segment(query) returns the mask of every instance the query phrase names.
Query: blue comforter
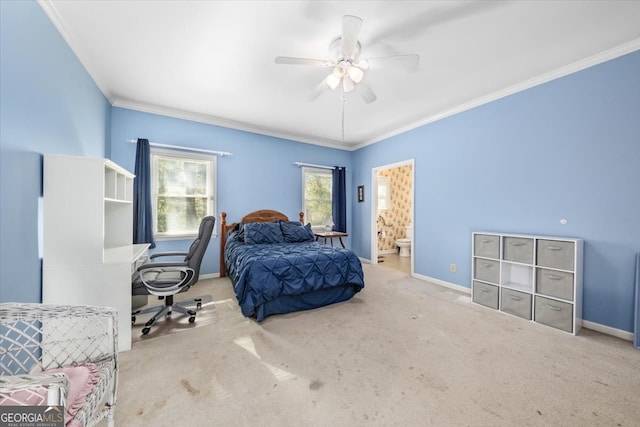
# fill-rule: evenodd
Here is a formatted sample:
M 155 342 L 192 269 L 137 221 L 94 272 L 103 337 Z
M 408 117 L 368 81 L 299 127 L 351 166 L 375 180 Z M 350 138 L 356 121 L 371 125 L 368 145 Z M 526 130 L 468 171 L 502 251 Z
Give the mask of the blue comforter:
M 248 317 L 255 317 L 259 321 L 271 314 L 281 313 L 314 308 L 349 299 L 364 287 L 364 278 L 361 264 L 354 252 L 349 249 L 338 248 L 315 242 L 255 244 L 248 244 L 238 239 L 234 231 L 226 242 L 224 258 L 228 274 L 234 286 L 235 293 L 243 314 Z

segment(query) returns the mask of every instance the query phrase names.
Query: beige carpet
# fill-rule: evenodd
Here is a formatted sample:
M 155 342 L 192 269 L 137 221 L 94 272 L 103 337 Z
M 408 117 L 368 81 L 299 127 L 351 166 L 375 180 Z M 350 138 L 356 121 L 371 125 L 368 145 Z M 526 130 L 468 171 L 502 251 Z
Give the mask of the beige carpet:
M 188 293 L 184 293 L 175 297 L 176 303 L 180 303 L 187 308 L 197 310 L 197 321 L 192 323 L 188 321 L 189 317 L 176 312 L 160 321 L 158 319 L 148 334 L 142 335 L 141 331 L 145 326 L 145 324 L 156 312 L 149 313 L 136 316 L 136 321 L 132 326 L 132 345 L 138 342 L 156 338 L 162 336 L 205 326 L 209 325 L 217 321 L 217 310 L 215 309 L 216 303 L 211 294 L 201 294 L 203 288 L 199 286 Z M 157 307 L 158 311 L 165 301 L 149 295 L 147 307 Z M 201 302 L 201 309 L 198 310 L 195 300 L 197 297 Z M 209 283 L 208 286 L 211 286 L 211 281 L 204 281 L 200 283 Z M 191 298 L 186 297 L 191 294 Z
M 212 296 L 212 301 L 199 315 L 206 324 L 153 335 L 133 343 L 132 351 L 121 353 L 116 426 L 568 426 L 638 426 L 640 421 L 640 353 L 631 343 L 584 329 L 578 337 L 471 304 L 469 296 L 409 277 L 399 271 L 379 266 L 364 265 L 366 288 L 352 300 L 319 309 L 270 317 L 260 324 L 241 315 L 228 279 L 204 280 L 190 292 Z

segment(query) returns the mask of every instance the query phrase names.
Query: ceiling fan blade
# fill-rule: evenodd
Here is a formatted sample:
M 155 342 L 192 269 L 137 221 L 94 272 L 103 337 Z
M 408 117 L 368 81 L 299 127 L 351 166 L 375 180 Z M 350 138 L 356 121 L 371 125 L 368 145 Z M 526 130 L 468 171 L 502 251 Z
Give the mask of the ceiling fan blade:
M 398 68 L 411 69 L 417 67 L 419 63 L 419 55 L 415 54 L 407 54 L 405 55 L 397 55 L 364 59 L 358 63 L 363 69 L 389 68 Z
M 315 89 L 309 94 L 308 99 L 311 102 L 315 101 L 326 89 L 330 88 L 328 81 L 329 77 L 326 77 L 321 83 L 317 85 Z
M 358 90 L 361 97 L 364 101 L 364 102 L 368 104 L 373 102 L 378 98 L 375 94 L 371 89 L 366 83 L 360 83 L 358 86 Z
M 356 49 L 358 38 L 362 23 L 362 19 L 352 15 L 345 15 L 343 18 L 342 34 L 341 39 L 341 47 L 342 53 L 345 58 L 353 59 L 357 53 Z
M 275 59 L 275 63 L 279 64 L 300 65 L 320 67 L 330 67 L 334 64 L 330 61 L 317 59 L 301 58 L 293 57 L 277 56 Z

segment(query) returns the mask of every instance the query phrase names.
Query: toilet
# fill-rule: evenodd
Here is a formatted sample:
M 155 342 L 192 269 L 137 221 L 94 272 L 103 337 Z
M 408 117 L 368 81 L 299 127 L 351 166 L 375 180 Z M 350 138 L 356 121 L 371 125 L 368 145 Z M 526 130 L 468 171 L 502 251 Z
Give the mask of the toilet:
M 410 224 L 405 227 L 405 238 L 401 238 L 396 240 L 396 244 L 399 248 L 399 257 L 408 257 L 410 256 L 412 232 L 412 225 Z

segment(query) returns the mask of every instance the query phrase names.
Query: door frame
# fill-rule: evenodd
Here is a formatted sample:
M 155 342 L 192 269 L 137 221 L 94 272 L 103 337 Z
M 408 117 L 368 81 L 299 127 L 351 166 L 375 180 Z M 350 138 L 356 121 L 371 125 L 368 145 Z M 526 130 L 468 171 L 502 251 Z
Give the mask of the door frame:
M 378 190 L 377 173 L 382 170 L 390 169 L 404 166 L 411 165 L 411 192 L 412 202 L 410 219 L 413 226 L 413 234 L 411 237 L 411 268 L 410 275 L 414 275 L 415 250 L 415 186 L 415 158 L 371 168 L 371 192 L 372 196 L 371 205 L 371 228 L 370 232 L 371 246 L 370 250 L 371 256 L 371 264 L 378 265 L 378 240 L 377 229 L 378 207 Z

